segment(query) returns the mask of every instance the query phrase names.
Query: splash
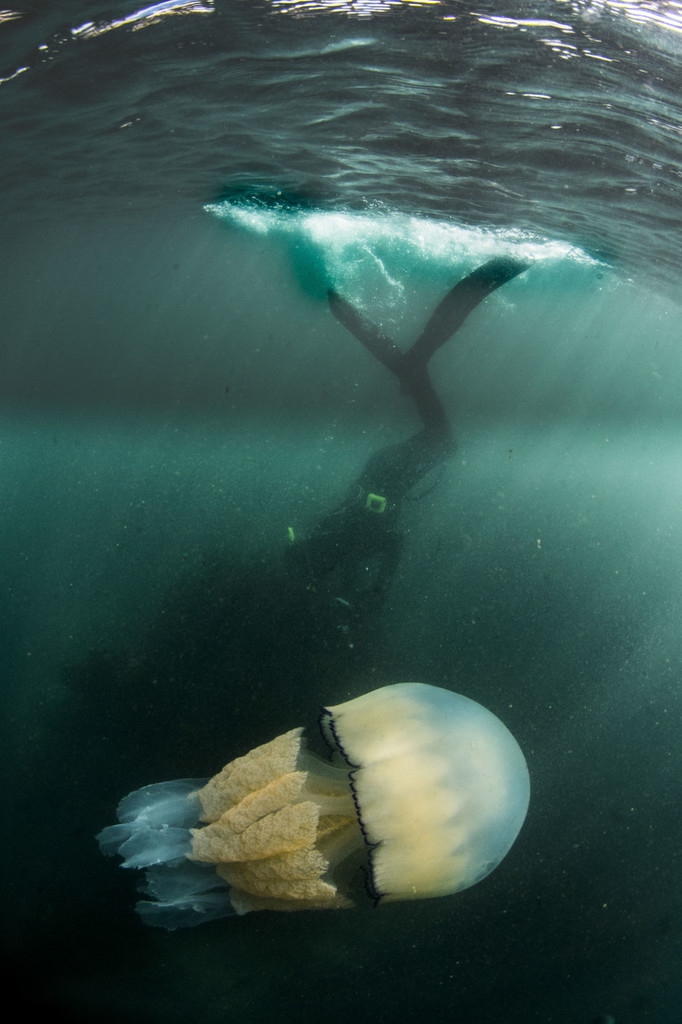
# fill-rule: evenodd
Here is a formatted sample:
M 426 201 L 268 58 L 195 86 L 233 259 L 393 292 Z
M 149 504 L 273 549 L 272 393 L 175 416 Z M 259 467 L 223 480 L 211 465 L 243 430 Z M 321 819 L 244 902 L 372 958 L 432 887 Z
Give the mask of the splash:
M 384 210 L 352 211 L 314 208 L 281 192 L 225 199 L 205 205 L 204 209 L 233 228 L 250 234 L 267 237 L 287 252 L 300 286 L 312 298 L 325 298 L 330 287 L 345 296 L 359 308 L 377 310 L 377 296 L 392 319 L 398 319 L 407 299 L 407 285 L 425 283 L 444 288 L 492 256 L 507 255 L 532 262 L 570 260 L 580 263 L 597 265 L 600 261 L 583 250 L 563 241 L 544 239 L 518 229 L 473 228 L 451 222 Z

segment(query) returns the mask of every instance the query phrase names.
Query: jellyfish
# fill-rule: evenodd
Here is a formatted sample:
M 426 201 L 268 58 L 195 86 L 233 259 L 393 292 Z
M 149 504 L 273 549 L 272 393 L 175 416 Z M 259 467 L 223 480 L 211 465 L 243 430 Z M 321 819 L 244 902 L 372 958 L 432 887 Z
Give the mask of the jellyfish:
M 453 894 L 474 885 L 493 871 L 510 849 L 524 822 L 529 800 L 529 777 L 524 755 L 506 726 L 486 708 L 461 694 L 414 682 L 388 685 L 341 704 L 320 709 L 319 725 L 329 755 L 326 759 L 310 750 L 302 728 L 295 728 L 233 760 L 211 779 L 183 779 L 146 786 L 124 797 L 118 808 L 119 824 L 106 827 L 96 836 L 103 854 L 121 854 L 124 868 L 145 869 L 144 898 L 135 908 L 144 922 L 171 930 L 249 911 L 336 909 Z

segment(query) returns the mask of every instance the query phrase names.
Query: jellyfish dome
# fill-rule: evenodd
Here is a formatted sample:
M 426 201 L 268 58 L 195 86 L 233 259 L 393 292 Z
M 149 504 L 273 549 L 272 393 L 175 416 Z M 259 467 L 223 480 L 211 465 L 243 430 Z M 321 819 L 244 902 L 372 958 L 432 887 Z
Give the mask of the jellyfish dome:
M 525 819 L 529 798 L 529 777 L 524 757 L 514 737 L 497 717 L 473 700 L 447 690 L 419 683 L 400 683 L 380 688 L 343 704 L 321 708 L 320 729 L 330 753 L 326 760 L 309 751 L 303 729 L 295 728 L 229 763 L 210 780 L 183 779 L 147 786 L 127 796 L 118 807 L 119 824 L 105 828 L 98 837 L 102 853 L 123 855 L 123 867 L 146 869 L 145 899 L 136 907 L 144 922 L 172 929 L 260 909 L 293 910 L 349 908 L 367 900 L 377 903 L 448 895 L 470 887 L 488 875 L 509 851 Z

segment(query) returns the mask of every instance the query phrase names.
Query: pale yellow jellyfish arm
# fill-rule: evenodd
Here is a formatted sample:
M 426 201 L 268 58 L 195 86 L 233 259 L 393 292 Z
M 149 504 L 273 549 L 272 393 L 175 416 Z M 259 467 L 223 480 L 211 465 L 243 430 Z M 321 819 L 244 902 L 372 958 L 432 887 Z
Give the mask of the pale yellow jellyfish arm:
M 231 885 L 230 899 L 238 914 L 258 909 L 296 910 L 350 907 L 353 903 L 338 891 L 329 874 L 330 863 L 317 844 L 327 844 L 331 837 L 357 827 L 357 821 L 345 780 L 342 793 L 327 785 L 328 809 L 319 797 L 319 787 L 310 787 L 308 771 L 298 769 L 302 755 L 302 729 L 294 729 L 228 764 L 197 793 L 203 810 L 202 819 L 209 822 L 205 827 L 192 830 L 191 860 L 214 865 L 217 874 Z

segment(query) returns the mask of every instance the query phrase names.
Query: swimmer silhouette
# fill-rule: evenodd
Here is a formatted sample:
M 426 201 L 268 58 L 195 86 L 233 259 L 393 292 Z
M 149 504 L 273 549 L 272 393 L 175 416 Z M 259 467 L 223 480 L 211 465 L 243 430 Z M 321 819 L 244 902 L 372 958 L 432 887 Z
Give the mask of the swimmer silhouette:
M 402 542 L 397 522 L 402 502 L 426 475 L 449 459 L 457 448 L 447 415 L 429 377 L 428 365 L 434 353 L 451 338 L 474 308 L 492 292 L 526 270 L 530 264 L 508 257 L 498 257 L 490 260 L 455 285 L 440 302 L 409 351 L 402 352 L 391 338 L 334 291 L 329 291 L 328 300 L 334 316 L 399 380 L 402 392 L 412 398 L 424 427 L 404 441 L 383 448 L 370 457 L 347 497 L 335 510 L 319 522 L 304 540 L 294 542 L 288 554 L 311 587 L 319 586 L 325 578 L 336 571 L 336 588 L 347 604 L 380 604 L 399 564 Z M 370 583 L 362 586 L 355 577 L 358 567 L 370 560 L 375 560 L 374 573 L 369 575 Z
M 309 750 L 303 728 L 294 728 L 231 762 L 210 780 L 182 779 L 148 786 L 126 796 L 118 807 L 119 824 L 107 827 L 97 837 L 103 854 L 121 854 L 124 867 L 145 869 L 147 897 L 136 905 L 143 922 L 171 930 L 257 909 L 287 911 L 333 909 L 442 896 L 464 890 L 486 877 L 508 853 L 525 819 L 530 791 L 527 764 L 515 739 L 499 719 L 477 702 L 451 691 L 419 683 L 402 683 L 382 687 L 339 705 L 320 709 L 320 728 L 329 752 L 324 760 Z

